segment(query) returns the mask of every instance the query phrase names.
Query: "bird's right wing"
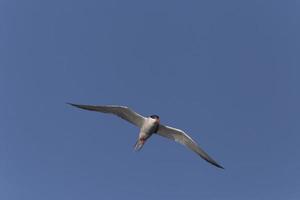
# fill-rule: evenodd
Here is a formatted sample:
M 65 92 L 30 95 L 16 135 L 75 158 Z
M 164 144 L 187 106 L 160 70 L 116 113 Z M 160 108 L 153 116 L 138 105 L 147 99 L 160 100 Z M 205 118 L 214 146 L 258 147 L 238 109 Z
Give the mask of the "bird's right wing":
M 125 106 L 109 105 L 98 106 L 88 105 L 82 105 L 70 103 L 67 104 L 83 109 L 93 111 L 112 114 L 116 115 L 121 118 L 131 123 L 140 128 L 141 128 L 144 122 L 145 119 L 146 118 L 141 115 L 137 113 Z
M 197 143 L 188 135 L 183 131 L 182 130 L 167 126 L 163 125 L 159 125 L 159 128 L 157 132 L 158 135 L 162 136 L 180 143 L 187 147 L 196 153 L 200 156 L 205 160 L 215 166 L 220 168 L 225 169 L 220 165 L 208 155 L 205 151 L 201 149 Z

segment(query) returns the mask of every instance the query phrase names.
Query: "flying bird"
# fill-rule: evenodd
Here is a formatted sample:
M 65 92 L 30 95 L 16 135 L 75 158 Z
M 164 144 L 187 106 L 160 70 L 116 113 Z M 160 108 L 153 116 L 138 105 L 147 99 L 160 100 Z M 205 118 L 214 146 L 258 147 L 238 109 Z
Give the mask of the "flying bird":
M 125 106 L 113 105 L 102 105 L 98 106 L 90 105 L 83 105 L 68 103 L 68 104 L 82 109 L 99 112 L 111 114 L 115 115 L 129 122 L 141 129 L 140 130 L 139 135 L 137 141 L 134 146 L 134 150 L 138 151 L 142 148 L 145 143 L 153 134 L 157 134 L 164 137 L 178 142 L 187 147 L 196 153 L 205 160 L 215 166 L 224 169 L 221 165 L 220 165 L 213 159 L 203 150 L 199 146 L 192 138 L 183 131 L 179 129 L 164 125 L 160 123 L 160 119 L 158 115 L 152 115 L 148 117 L 145 117 L 137 113 L 131 109 Z

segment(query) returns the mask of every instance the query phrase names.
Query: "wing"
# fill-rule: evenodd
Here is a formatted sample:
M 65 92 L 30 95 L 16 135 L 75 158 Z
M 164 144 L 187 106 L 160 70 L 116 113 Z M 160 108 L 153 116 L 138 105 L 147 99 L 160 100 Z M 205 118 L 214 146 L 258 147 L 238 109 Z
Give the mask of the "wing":
M 145 119 L 146 118 L 141 115 L 137 113 L 125 106 L 109 105 L 100 106 L 86 105 L 81 105 L 69 103 L 68 104 L 82 109 L 99 112 L 112 114 L 116 115 L 121 118 L 135 125 L 136 126 L 141 128 L 144 122 Z
M 200 156 L 208 162 L 217 167 L 224 169 L 221 165 L 220 165 L 214 160 L 203 150 L 202 150 L 194 140 L 184 132 L 183 131 L 172 127 L 161 125 L 159 125 L 159 128 L 157 132 L 159 135 L 175 141 L 180 143 L 184 145 L 189 148 Z

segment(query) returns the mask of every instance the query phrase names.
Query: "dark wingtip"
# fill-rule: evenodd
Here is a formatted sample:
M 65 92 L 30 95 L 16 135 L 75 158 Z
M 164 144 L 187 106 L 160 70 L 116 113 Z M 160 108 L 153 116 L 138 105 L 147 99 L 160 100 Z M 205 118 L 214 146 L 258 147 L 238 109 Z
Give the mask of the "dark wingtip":
M 213 165 L 221 169 L 225 170 L 225 168 L 217 163 L 212 163 Z
M 217 167 L 222 169 L 225 170 L 225 168 L 223 166 L 219 165 L 217 165 Z
M 217 167 L 221 169 L 226 169 L 224 167 L 219 164 L 214 160 L 210 159 L 205 159 L 207 162 L 215 166 L 216 167 Z
M 83 105 L 81 105 L 75 104 L 67 102 L 66 104 L 79 108 L 83 109 L 87 109 L 81 106 Z
M 78 105 L 76 104 L 71 103 L 67 102 L 65 103 L 72 106 L 78 107 Z

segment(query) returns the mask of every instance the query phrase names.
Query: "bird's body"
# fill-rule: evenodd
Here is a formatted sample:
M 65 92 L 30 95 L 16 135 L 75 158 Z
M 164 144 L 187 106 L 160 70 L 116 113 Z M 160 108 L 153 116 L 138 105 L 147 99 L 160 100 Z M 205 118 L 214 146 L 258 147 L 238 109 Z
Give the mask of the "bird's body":
M 157 132 L 159 127 L 159 118 L 152 116 L 150 116 L 145 119 L 143 124 L 140 130 L 139 136 L 137 142 L 135 146 L 135 150 L 140 150 L 148 138 L 150 138 L 152 135 L 153 134 Z
M 149 117 L 147 118 L 146 118 L 143 125 L 140 130 L 140 136 L 144 135 L 144 136 L 148 138 L 149 137 L 158 130 L 159 124 L 159 120 L 154 118 Z
M 182 130 L 166 126 L 160 123 L 160 118 L 156 115 L 152 115 L 148 117 L 145 117 L 124 106 L 108 105 L 103 106 L 81 105 L 68 103 L 71 105 L 82 109 L 106 113 L 113 114 L 131 123 L 140 128 L 139 136 L 135 145 L 135 150 L 140 150 L 148 139 L 154 134 L 156 134 L 175 141 L 180 143 L 184 145 L 189 148 L 200 156 L 208 162 L 212 164 L 217 167 L 225 169 L 214 160 L 204 151 L 199 147 L 195 141 Z

